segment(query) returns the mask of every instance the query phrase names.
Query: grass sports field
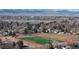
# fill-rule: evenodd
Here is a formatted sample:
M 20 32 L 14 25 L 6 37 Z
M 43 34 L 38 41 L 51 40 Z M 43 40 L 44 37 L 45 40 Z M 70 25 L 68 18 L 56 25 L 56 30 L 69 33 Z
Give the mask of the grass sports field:
M 45 44 L 49 43 L 49 39 L 48 38 L 44 38 L 36 36 L 27 36 L 20 39 L 26 40 L 29 40 L 33 42 L 34 42 L 41 44 Z M 58 42 L 60 42 L 54 39 L 52 40 L 50 41 L 52 42 L 56 42 L 54 43 Z

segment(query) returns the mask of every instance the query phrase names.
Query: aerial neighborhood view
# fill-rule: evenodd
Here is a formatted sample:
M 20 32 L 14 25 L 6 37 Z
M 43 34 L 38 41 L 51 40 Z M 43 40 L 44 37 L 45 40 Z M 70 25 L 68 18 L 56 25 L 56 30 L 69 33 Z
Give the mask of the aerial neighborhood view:
M 79 49 L 79 10 L 77 9 L 0 9 L 0 49 Z

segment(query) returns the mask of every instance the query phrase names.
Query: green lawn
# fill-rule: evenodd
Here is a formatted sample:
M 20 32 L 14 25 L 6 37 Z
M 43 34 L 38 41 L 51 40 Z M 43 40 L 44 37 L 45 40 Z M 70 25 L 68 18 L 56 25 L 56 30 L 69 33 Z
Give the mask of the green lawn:
M 30 41 L 42 44 L 46 44 L 49 43 L 49 39 L 36 36 L 27 36 L 20 39 L 26 40 L 30 40 Z M 55 43 L 62 42 L 54 39 L 50 41 L 53 43 Z
M 27 40 L 30 40 L 37 43 L 44 44 L 49 43 L 49 40 L 46 38 L 39 37 L 35 36 L 27 36 L 21 39 Z

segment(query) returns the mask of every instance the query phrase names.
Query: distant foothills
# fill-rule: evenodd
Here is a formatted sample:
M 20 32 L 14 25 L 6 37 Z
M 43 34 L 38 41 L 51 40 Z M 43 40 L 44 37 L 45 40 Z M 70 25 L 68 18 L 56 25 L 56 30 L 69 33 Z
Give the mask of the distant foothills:
M 33 15 L 37 16 L 41 16 L 39 15 L 44 16 L 79 16 L 79 9 L 0 9 L 0 15 L 30 15 L 34 16 Z

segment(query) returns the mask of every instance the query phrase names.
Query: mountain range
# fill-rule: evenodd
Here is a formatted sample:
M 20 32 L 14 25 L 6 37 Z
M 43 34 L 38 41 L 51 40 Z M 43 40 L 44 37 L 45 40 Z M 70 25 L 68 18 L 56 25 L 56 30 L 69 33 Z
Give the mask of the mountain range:
M 59 16 L 79 16 L 79 9 L 0 9 L 0 15 L 44 15 L 42 16 L 46 15 Z

